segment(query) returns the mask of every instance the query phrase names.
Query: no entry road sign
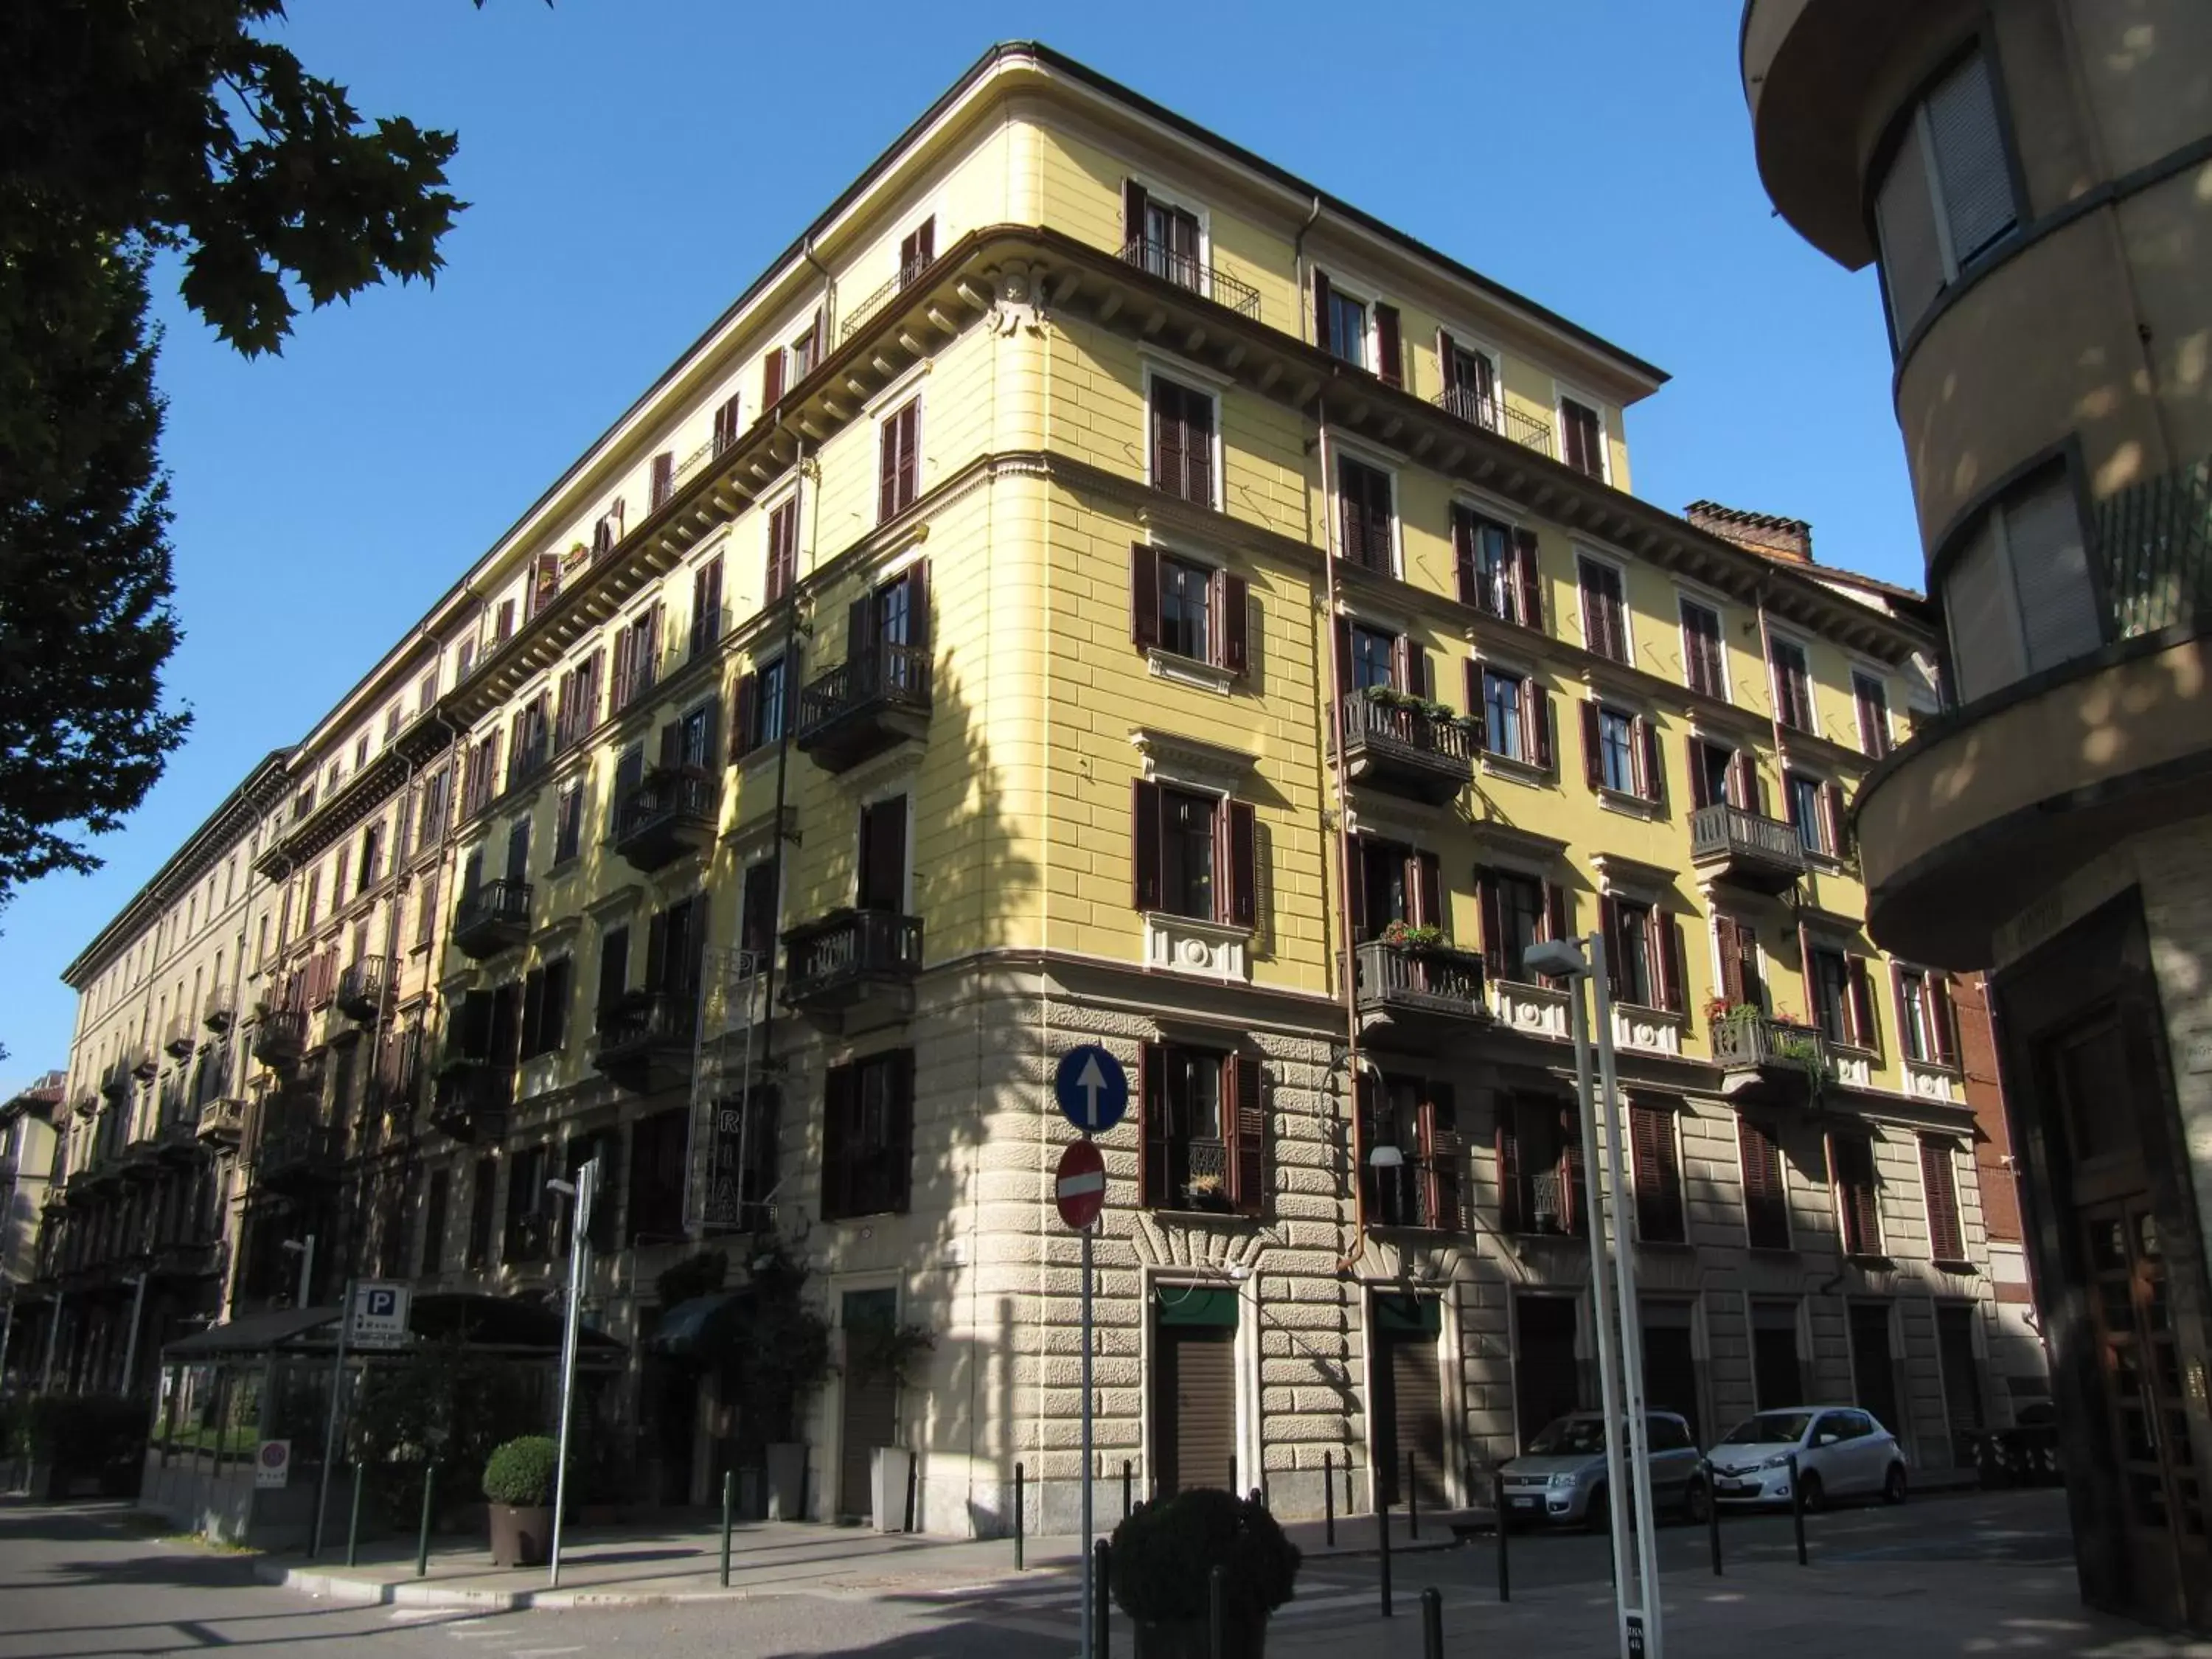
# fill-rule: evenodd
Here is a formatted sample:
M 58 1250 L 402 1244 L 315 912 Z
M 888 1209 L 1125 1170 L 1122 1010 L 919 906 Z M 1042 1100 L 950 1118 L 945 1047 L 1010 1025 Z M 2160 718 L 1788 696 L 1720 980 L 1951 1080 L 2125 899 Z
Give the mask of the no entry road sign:
M 1101 1153 L 1093 1143 L 1085 1140 L 1070 1143 L 1064 1151 L 1056 1170 L 1056 1199 L 1059 1213 L 1064 1224 L 1074 1231 L 1089 1229 L 1103 1210 L 1106 1190 L 1106 1179 Z

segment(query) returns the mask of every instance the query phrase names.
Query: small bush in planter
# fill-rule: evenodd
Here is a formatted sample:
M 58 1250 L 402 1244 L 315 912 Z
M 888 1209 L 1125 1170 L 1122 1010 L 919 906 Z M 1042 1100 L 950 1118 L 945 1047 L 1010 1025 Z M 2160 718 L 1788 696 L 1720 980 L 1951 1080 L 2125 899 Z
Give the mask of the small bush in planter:
M 546 1508 L 553 1503 L 557 1460 L 557 1443 L 549 1436 L 526 1436 L 509 1440 L 495 1449 L 486 1465 L 483 1479 L 483 1492 L 489 1503 L 517 1508 Z
M 1118 1526 L 1112 1538 L 1111 1586 L 1115 1600 L 1137 1626 L 1138 1659 L 1194 1659 L 1206 1653 L 1212 1567 L 1224 1567 L 1229 1659 L 1257 1659 L 1263 1652 L 1267 1616 L 1291 1598 L 1301 1554 L 1264 1507 L 1218 1489 L 1192 1489 L 1162 1501 L 1139 1506 Z

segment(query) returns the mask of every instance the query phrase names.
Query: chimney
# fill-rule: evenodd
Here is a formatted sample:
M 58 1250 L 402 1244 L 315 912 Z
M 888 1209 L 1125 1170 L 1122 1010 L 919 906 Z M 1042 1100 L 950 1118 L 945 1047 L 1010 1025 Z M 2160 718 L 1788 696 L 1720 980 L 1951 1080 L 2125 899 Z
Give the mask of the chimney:
M 1801 563 L 1811 563 L 1811 527 L 1807 521 L 1731 508 L 1707 499 L 1689 503 L 1682 514 L 1689 523 L 1707 532 L 1768 558 Z

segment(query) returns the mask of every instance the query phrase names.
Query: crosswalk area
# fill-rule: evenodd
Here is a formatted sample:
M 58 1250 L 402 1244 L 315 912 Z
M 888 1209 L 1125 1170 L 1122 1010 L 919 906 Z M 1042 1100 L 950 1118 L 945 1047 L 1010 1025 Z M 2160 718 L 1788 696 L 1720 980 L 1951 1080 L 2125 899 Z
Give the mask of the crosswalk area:
M 1080 1627 L 1082 1589 L 1079 1577 L 1055 1571 L 988 1584 L 928 1592 L 918 1598 L 942 1613 L 1045 1637 L 1064 1637 L 1073 1643 Z M 1373 1580 L 1309 1570 L 1300 1574 L 1297 1596 L 1274 1613 L 1272 1623 L 1314 1629 L 1367 1622 L 1379 1617 L 1379 1592 Z M 1403 1592 L 1397 1597 L 1397 1617 L 1419 1618 L 1418 1603 Z M 1116 1607 L 1111 1613 L 1117 1646 L 1129 1622 Z

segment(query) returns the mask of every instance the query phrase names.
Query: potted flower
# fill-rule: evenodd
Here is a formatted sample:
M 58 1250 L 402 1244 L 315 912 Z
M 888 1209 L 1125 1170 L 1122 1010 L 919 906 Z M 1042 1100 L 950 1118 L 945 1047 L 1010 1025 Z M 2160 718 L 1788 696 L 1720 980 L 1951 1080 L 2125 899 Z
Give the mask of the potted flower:
M 488 1506 L 491 1551 L 495 1566 L 530 1566 L 544 1564 L 550 1535 L 558 1455 L 554 1439 L 536 1434 L 511 1439 L 496 1448 L 485 1465 L 482 1486 Z
M 1113 1533 L 1110 1585 L 1115 1600 L 1134 1624 L 1136 1659 L 1206 1659 L 1212 1569 L 1223 1568 L 1226 1629 L 1222 1659 L 1262 1659 L 1268 1616 L 1291 1597 L 1301 1555 L 1263 1506 L 1216 1489 L 1193 1489 L 1134 1510 Z
M 1194 1211 L 1225 1213 L 1230 1209 L 1223 1178 L 1219 1173 L 1207 1172 L 1192 1176 L 1187 1182 L 1186 1192 L 1187 1200 Z
M 1394 921 L 1385 925 L 1381 934 L 1382 941 L 1387 945 L 1412 948 L 1425 948 L 1439 946 L 1443 943 L 1443 930 L 1438 926 L 1413 924 L 1399 921 Z

